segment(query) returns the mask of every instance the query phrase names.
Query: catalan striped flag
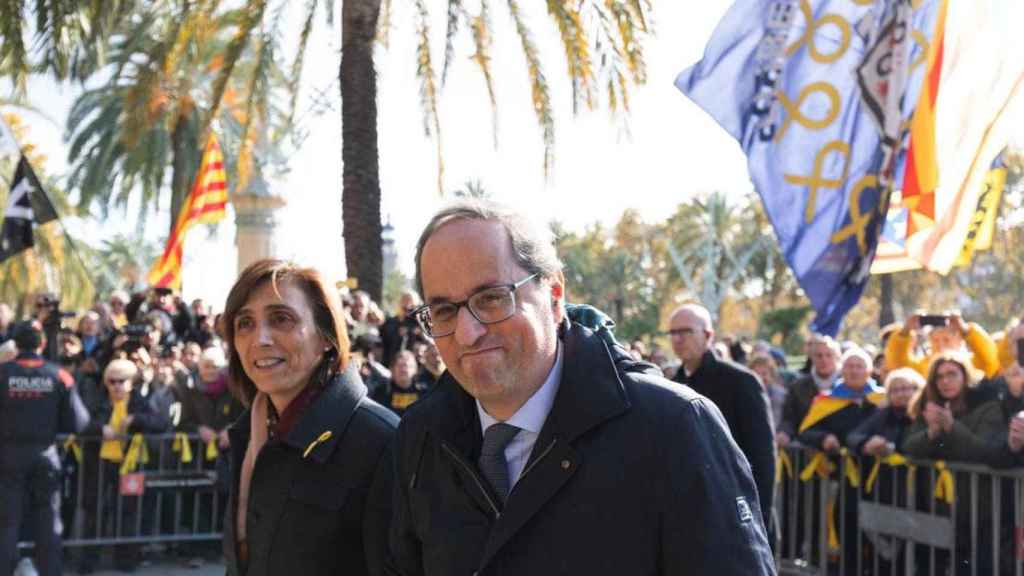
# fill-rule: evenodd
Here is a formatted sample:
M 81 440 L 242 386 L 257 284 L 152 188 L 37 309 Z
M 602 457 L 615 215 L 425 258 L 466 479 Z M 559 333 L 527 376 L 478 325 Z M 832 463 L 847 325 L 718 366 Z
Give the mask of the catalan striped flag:
M 222 153 L 215 136 L 211 134 L 206 146 L 195 182 L 179 213 L 176 225 L 168 240 L 163 255 L 150 271 L 148 279 L 151 286 L 180 289 L 184 242 L 186 234 L 194 225 L 203 223 L 210 224 L 220 221 L 226 214 L 227 186 Z

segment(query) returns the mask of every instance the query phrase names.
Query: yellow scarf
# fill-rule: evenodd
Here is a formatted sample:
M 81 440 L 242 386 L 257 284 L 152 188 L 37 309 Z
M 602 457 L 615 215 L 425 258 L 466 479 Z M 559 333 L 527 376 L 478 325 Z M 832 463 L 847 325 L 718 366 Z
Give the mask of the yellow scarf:
M 100 455 L 101 459 L 113 462 L 121 462 L 124 458 L 123 441 L 116 439 L 103 441 Z M 119 430 L 122 422 L 127 417 L 127 400 L 114 401 L 111 417 L 108 424 L 115 431 Z

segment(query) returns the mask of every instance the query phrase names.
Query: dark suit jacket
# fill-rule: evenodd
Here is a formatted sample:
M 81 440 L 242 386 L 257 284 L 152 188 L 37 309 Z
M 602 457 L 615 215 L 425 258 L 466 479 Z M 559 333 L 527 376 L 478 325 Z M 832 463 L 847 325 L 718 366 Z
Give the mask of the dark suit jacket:
M 723 415 L 736 442 L 750 464 L 758 491 L 761 507 L 766 524 L 771 515 L 775 473 L 775 445 L 770 402 L 764 389 L 756 375 L 746 368 L 734 363 L 717 359 L 711 352 L 706 351 L 696 372 L 687 378 L 682 367 L 678 370 L 675 380 L 690 386 L 698 393 L 713 401 Z
M 579 575 L 583 574 L 751 576 L 775 573 L 749 467 L 727 430 L 715 406 L 691 390 L 662 378 L 654 366 L 633 361 L 622 348 L 611 345 L 580 325 L 564 323 L 560 330 L 563 353 L 563 372 L 556 398 L 524 471 L 503 507 L 494 500 L 475 464 L 482 438 L 475 402 L 447 372 L 434 392 L 407 410 L 399 429 L 395 513 L 391 533 L 388 573 L 409 576 L 487 575 Z
M 251 482 L 247 516 L 248 572 L 240 570 L 236 539 L 237 493 L 241 468 L 250 434 L 250 413 L 248 409 L 230 429 L 231 492 L 224 528 L 224 549 L 228 575 L 258 576 L 267 575 L 374 575 L 381 574 L 390 512 L 393 472 L 392 445 L 397 416 L 369 399 L 356 371 L 352 370 L 331 380 L 283 439 L 270 439 L 258 455 Z M 329 431 L 332 435 L 319 441 Z

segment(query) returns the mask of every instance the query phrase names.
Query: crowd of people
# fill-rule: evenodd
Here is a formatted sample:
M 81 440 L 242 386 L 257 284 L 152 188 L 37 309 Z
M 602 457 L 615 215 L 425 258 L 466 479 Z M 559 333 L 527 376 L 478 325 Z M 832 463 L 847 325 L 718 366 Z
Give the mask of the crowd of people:
M 27 356 L 52 361 L 69 381 L 85 415 L 80 424 L 59 431 L 74 434 L 55 466 L 60 470 L 60 502 L 55 514 L 65 536 L 85 539 L 130 538 L 158 533 L 221 532 L 222 514 L 227 497 L 229 429 L 245 409 L 229 387 L 228 352 L 220 313 L 200 298 L 186 303 L 170 289 L 150 289 L 133 294 L 117 290 L 85 311 L 69 313 L 60 309 L 59 299 L 54 294 L 38 294 L 25 318 L 19 321 L 10 305 L 0 302 L 0 363 L 12 363 Z M 399 415 L 431 388 L 445 368 L 436 348 L 407 313 L 420 303 L 414 291 L 403 294 L 395 315 L 384 315 L 364 291 L 342 294 L 346 328 L 353 337 L 351 351 L 373 398 Z M 193 507 L 194 490 L 178 490 L 186 499 L 175 504 L 173 496 L 164 498 L 160 525 L 153 525 L 157 498 L 117 498 L 125 493 L 120 479 L 129 471 L 124 462 L 148 458 L 133 465 L 140 472 L 185 468 L 214 471 L 218 474 L 216 504 L 209 497 Z M 115 568 L 131 572 L 146 560 L 143 547 L 137 544 L 83 547 L 74 561 L 78 574 L 92 573 L 103 560 L 103 548 L 110 548 Z M 176 551 L 186 565 L 197 566 L 220 554 L 220 546 L 182 543 Z M 40 335 L 40 354 L 16 343 L 15 333 L 19 330 Z M 40 539 L 23 525 L 10 536 L 16 541 Z M 193 438 L 186 463 L 179 432 Z M 57 565 L 64 560 L 50 549 L 48 565 Z M 145 458 L 139 445 L 132 442 L 137 434 L 145 437 Z
M 771 573 L 767 546 L 782 540 L 775 515 L 777 453 L 798 446 L 834 455 L 843 450 L 872 459 L 894 455 L 1005 467 L 1024 465 L 1024 323 L 1017 319 L 994 335 L 956 313 L 914 315 L 881 331 L 878 342 L 856 344 L 814 334 L 797 362 L 769 343 L 717 337 L 712 314 L 698 303 L 683 304 L 669 316 L 667 351 L 645 342 L 618 343 L 609 317 L 591 307 L 566 305 L 558 259 L 520 229 L 516 217 L 473 205 L 440 214 L 424 234 L 417 255 L 417 290 L 403 293 L 393 314 L 386 314 L 364 291 L 338 292 L 313 271 L 275 260 L 259 261 L 242 273 L 220 314 L 201 299 L 186 303 L 168 288 L 114 294 L 70 318 L 53 295 L 39 294 L 29 318 L 17 323 L 10 307 L 0 303 L 0 361 L 27 369 L 40 366 L 42 356 L 60 366 L 61 402 L 80 403 L 85 415 L 59 427 L 75 434 L 79 454 L 67 443 L 60 521 L 88 538 L 133 537 L 205 523 L 225 536 L 224 554 L 231 574 L 260 574 L 307 564 L 314 572 L 343 567 L 326 537 L 343 536 L 366 556 L 356 573 L 379 573 L 385 556 L 396 573 L 440 573 L 498 560 L 525 569 L 517 554 L 499 555 L 490 538 L 515 529 L 523 539 L 502 544 L 525 553 L 530 542 L 547 550 L 546 535 L 575 513 L 589 517 L 591 538 L 617 514 L 636 523 L 634 536 L 616 541 L 631 563 L 684 566 L 688 555 L 647 556 L 647 537 L 694 536 L 692 553 L 727 573 Z M 163 515 L 161 525 L 150 525 L 157 498 L 118 499 L 126 473 L 191 463 L 219 478 L 213 501 L 186 490 L 185 514 Z M 529 473 L 538 492 L 554 490 L 581 465 L 603 473 L 578 475 L 563 504 L 534 502 L 513 487 Z M 659 515 L 671 502 L 700 511 L 703 521 L 721 528 L 715 543 L 693 535 L 691 524 Z M 576 500 L 630 483 L 638 490 L 612 514 L 583 508 Z M 551 506 L 530 535 L 505 524 L 504 507 Z M 145 559 L 139 544 L 116 544 L 112 555 L 116 567 L 130 572 Z M 96 570 L 102 548 L 89 545 L 76 560 L 80 574 Z M 179 550 L 192 565 L 218 552 L 187 542 Z M 592 542 L 559 557 L 588 567 Z M 515 242 L 534 242 L 514 255 L 507 254 L 505 233 Z M 334 513 L 360 522 L 358 529 L 332 524 Z M 487 470 L 495 449 L 501 457 L 495 477 Z M 392 442 L 399 416 L 412 418 Z M 683 461 L 708 467 L 698 478 Z M 675 478 L 699 494 L 683 491 L 666 478 Z M 709 508 L 720 499 L 735 514 Z M 18 530 L 18 517 L 13 538 L 41 536 Z M 533 468 L 553 450 L 552 463 Z M 143 444 L 164 440 L 169 450 Z M 462 250 L 470 265 L 450 256 Z M 653 524 L 635 515 L 654 513 Z M 477 421 L 476 432 L 458 426 Z M 393 521 L 379 521 L 395 507 Z M 491 439 L 500 428 L 508 438 Z

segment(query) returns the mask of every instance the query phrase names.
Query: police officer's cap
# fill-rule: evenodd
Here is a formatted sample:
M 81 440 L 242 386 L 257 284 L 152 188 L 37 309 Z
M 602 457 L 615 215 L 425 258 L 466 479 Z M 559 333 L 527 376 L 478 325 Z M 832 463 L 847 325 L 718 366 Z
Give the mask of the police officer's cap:
M 44 334 L 38 323 L 33 321 L 24 321 L 16 324 L 12 330 L 12 338 L 20 351 L 36 351 L 42 344 L 44 338 Z

